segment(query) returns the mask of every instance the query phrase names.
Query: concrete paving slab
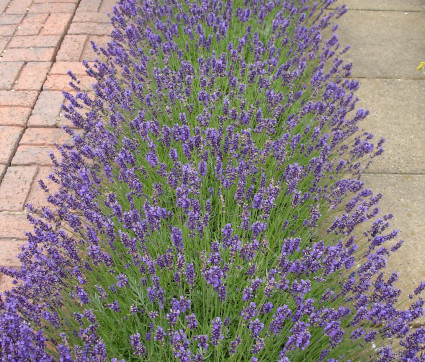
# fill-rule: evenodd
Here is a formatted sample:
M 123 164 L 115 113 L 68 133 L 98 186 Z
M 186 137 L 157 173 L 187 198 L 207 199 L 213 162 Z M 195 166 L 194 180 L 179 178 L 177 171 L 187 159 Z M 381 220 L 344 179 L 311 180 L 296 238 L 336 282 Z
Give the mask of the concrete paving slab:
M 344 61 L 353 62 L 352 77 L 404 79 L 424 79 L 424 74 L 417 71 L 417 67 L 424 57 L 425 51 L 425 17 L 423 13 L 416 12 L 368 11 L 358 10 L 360 11 L 350 11 L 336 21 L 339 25 L 338 34 L 342 48 L 347 44 L 351 44 L 351 49 L 344 56 Z
M 334 9 L 337 7 L 342 6 L 342 4 L 346 4 L 349 10 L 374 10 L 397 11 L 425 11 L 425 4 L 423 0 L 402 0 L 404 1 L 396 0 L 339 0 L 330 8 Z
M 377 141 L 382 137 L 386 139 L 384 154 L 376 158 L 369 168 L 368 173 L 411 173 L 416 174 L 421 173 L 425 174 L 425 104 L 422 96 L 425 92 L 425 81 L 417 80 L 373 79 L 361 79 L 359 90 L 355 93 L 359 98 L 358 107 L 367 109 L 371 112 L 359 126 L 374 134 Z
M 392 213 L 394 216 L 391 223 L 392 229 L 400 229 L 398 240 L 400 239 L 404 241 L 403 246 L 389 258 L 389 271 L 393 270 L 400 273 L 399 282 L 398 287 L 402 289 L 403 296 L 406 296 L 414 290 L 421 281 L 425 281 L 425 265 L 424 261 L 425 249 L 425 175 L 365 175 L 363 178 L 367 186 L 371 188 L 374 192 L 383 194 L 380 207 L 383 214 Z

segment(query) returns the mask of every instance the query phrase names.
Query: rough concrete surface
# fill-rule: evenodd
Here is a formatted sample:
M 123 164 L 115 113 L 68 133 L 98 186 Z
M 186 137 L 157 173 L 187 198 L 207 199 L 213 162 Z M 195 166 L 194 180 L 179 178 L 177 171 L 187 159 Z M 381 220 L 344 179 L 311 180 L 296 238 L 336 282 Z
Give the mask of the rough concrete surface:
M 352 47 L 343 59 L 353 62 L 352 78 L 360 80 L 360 87 L 356 95 L 360 100 L 357 106 L 370 110 L 370 114 L 361 124 L 365 131 L 374 133 L 378 138 L 383 137 L 388 141 L 384 144 L 386 152 L 374 162 L 363 179 L 372 190 L 384 194 L 380 206 L 383 214 L 393 213 L 392 228 L 400 230 L 399 238 L 404 241 L 403 247 L 389 259 L 389 268 L 400 273 L 399 286 L 403 291 L 405 299 L 421 281 L 425 280 L 425 210 L 425 75 L 416 69 L 420 62 L 425 60 L 425 0 L 345 0 L 349 11 L 338 20 L 340 39 L 343 46 L 348 43 Z M 419 323 L 425 324 L 423 317 Z
M 373 133 L 378 141 L 382 136 L 386 141 L 384 154 L 376 158 L 369 168 L 369 173 L 400 174 L 412 174 L 425 173 L 425 159 L 424 155 L 425 135 L 425 124 L 423 96 L 425 89 L 425 80 L 375 79 L 366 79 L 360 79 L 360 88 L 356 94 L 359 99 L 358 106 L 371 112 L 361 125 L 367 131 Z
M 335 4 L 330 7 L 333 9 L 346 3 L 348 10 L 367 10 L 390 11 L 425 11 L 425 4 L 423 0 L 338 0 Z
M 405 294 L 410 293 L 418 286 L 420 282 L 425 280 L 425 267 L 424 263 L 425 249 L 425 229 L 424 225 L 425 215 L 425 175 L 398 175 L 371 174 L 363 176 L 363 179 L 369 187 L 377 193 L 382 193 L 381 208 L 384 213 L 391 213 L 394 217 L 392 221 L 392 229 L 399 229 L 400 231 L 398 239 L 404 240 L 403 246 L 389 258 L 389 265 L 390 269 L 400 273 L 399 286 Z
M 421 12 L 387 11 L 371 11 L 358 10 L 349 11 L 338 20 L 339 27 L 338 34 L 342 47 L 348 44 L 353 48 L 343 57 L 346 61 L 354 63 L 352 77 L 402 79 L 423 79 L 424 75 L 416 70 L 419 63 L 423 59 L 425 52 L 425 15 Z

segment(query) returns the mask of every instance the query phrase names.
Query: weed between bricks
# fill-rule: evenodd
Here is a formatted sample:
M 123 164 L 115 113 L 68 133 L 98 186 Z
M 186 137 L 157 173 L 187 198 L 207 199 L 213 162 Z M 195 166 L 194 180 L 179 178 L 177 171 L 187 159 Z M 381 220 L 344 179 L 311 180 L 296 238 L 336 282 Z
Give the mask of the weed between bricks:
M 352 67 L 341 59 L 350 46 L 341 49 L 333 22 L 347 11 L 345 6 L 324 12 L 335 0 L 253 1 L 151 1 L 121 0 L 110 15 L 114 28 L 107 48 L 92 47 L 99 57 L 93 66 L 83 62 L 95 82 L 91 91 L 79 89 L 78 79 L 69 71 L 76 94 L 65 93 L 64 115 L 85 133 L 79 134 L 65 127 L 73 137 L 73 145 L 57 146 L 62 160 L 51 155 L 54 167 L 50 177 L 61 189 L 52 195 L 41 180 L 51 206 L 37 209 L 27 204 L 28 217 L 34 227 L 19 257 L 22 265 L 19 269 L 1 268 L 2 272 L 15 279 L 15 288 L 0 295 L 0 356 L 3 361 L 174 361 L 250 361 L 423 360 L 425 329 L 411 329 L 409 325 L 423 315 L 422 284 L 413 292 L 405 309 L 398 308 L 401 291 L 395 286 L 398 274 L 386 272 L 387 259 L 403 244 L 389 225 L 393 215 L 381 215 L 378 205 L 382 196 L 365 187 L 360 177 L 371 161 L 383 152 L 383 139 L 373 144 L 373 135 L 360 131 L 359 125 L 369 111 L 356 109 L 358 82 L 348 78 Z M 331 30 L 329 39 L 321 39 L 325 29 Z

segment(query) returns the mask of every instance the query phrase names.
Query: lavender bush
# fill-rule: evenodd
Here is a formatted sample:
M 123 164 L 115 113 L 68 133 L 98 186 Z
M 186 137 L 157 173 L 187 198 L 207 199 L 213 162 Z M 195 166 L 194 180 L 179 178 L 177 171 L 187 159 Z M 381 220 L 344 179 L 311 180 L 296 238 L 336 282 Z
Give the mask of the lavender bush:
M 0 355 L 3 361 L 110 361 L 135 360 L 168 361 L 248 361 L 423 360 L 425 329 L 411 329 L 409 325 L 423 314 L 423 300 L 418 296 L 425 285 L 418 286 L 407 309 L 399 308 L 400 290 L 396 288 L 397 274 L 386 272 L 387 258 L 402 245 L 389 223 L 392 215 L 381 215 L 378 206 L 381 196 L 366 188 L 359 177 L 372 158 L 382 153 L 383 140 L 372 144 L 373 135 L 360 132 L 358 124 L 369 112 L 355 108 L 358 82 L 349 78 L 351 66 L 340 58 L 350 47 L 341 50 L 331 20 L 345 14 L 346 6 L 323 13 L 335 0 L 218 1 L 120 0 L 111 17 L 114 30 L 107 49 L 92 48 L 105 59 L 86 69 L 95 80 L 92 93 L 80 89 L 76 77 L 71 73 L 76 95 L 66 94 L 65 116 L 84 131 L 83 135 L 67 129 L 74 139 L 73 146 L 59 146 L 61 161 L 52 156 L 55 168 L 50 177 L 61 189 L 47 198 L 52 206 L 38 210 L 28 204 L 28 216 L 34 227 L 19 257 L 22 264 L 20 270 L 1 269 L 16 280 L 16 287 L 0 296 Z M 322 41 L 322 30 L 332 27 L 332 36 Z M 43 181 L 39 185 L 49 193 Z

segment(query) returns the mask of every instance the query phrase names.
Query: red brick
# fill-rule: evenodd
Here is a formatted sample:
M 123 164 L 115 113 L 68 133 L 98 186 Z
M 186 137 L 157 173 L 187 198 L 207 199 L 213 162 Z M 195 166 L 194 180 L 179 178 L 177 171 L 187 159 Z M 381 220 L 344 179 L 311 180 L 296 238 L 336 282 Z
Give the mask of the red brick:
M 11 0 L 10 3 L 9 7 L 6 9 L 6 13 L 9 14 L 25 14 L 27 10 L 30 6 L 32 2 L 32 0 Z
M 51 65 L 51 62 L 28 62 L 25 66 L 21 72 L 17 81 L 15 85 L 14 84 L 14 89 L 19 90 L 41 90 L 41 89 Z
M 24 63 L 22 62 L 0 62 L 0 89 L 3 90 L 7 90 L 11 89 L 18 75 L 20 70 L 22 67 Z
M 7 48 L 34 48 L 53 47 L 57 47 L 59 43 L 61 36 L 59 35 L 40 35 L 36 36 L 13 36 Z
M 3 53 L 4 50 L 10 39 L 10 37 L 1 37 L 0 40 L 0 54 Z M 0 55 L 0 59 L 1 61 L 1 56 L 3 55 Z
M 25 202 L 29 193 L 31 185 L 36 174 L 37 170 L 37 166 L 9 166 L 0 185 L 0 210 L 5 211 L 23 211 Z
M 0 16 L 0 25 L 14 25 L 19 23 L 23 17 L 23 15 L 22 14 L 14 15 L 4 15 Z
M 57 61 L 79 61 L 82 52 L 86 41 L 87 37 L 86 35 L 66 35 L 61 45 L 56 58 Z
M 16 35 L 20 36 L 27 35 L 38 35 L 43 26 L 46 21 L 48 14 L 28 14 L 24 19 L 22 23 L 18 28 L 15 34 Z
M 20 145 L 53 145 L 54 143 L 61 144 L 65 142 L 69 142 L 71 140 L 71 136 L 69 135 L 63 130 L 59 128 L 27 128 L 21 140 Z
M 20 262 L 17 256 L 21 253 L 21 246 L 27 243 L 25 240 L 20 240 L 0 239 L 0 247 L 1 251 L 0 258 L 0 265 L 6 267 L 12 267 L 16 266 L 20 264 Z
M 15 30 L 17 27 L 17 25 L 0 25 L 0 36 L 11 36 L 14 34 Z
M 64 32 L 70 21 L 72 16 L 72 12 L 71 14 L 67 13 L 54 13 L 50 14 L 41 32 L 41 35 L 56 35 L 64 33 Z
M 32 5 L 29 11 L 31 13 L 71 13 L 75 12 L 76 4 L 70 3 L 52 3 L 42 4 L 38 3 Z
M 80 62 L 64 62 L 60 61 L 54 63 L 49 73 L 49 75 L 57 74 L 62 75 L 66 74 L 69 70 L 73 72 L 74 75 L 87 75 L 86 70 L 88 69 Z M 90 67 L 91 66 L 95 65 L 94 64 L 93 62 L 89 62 Z
M 70 34 L 74 34 L 103 35 L 110 35 L 113 28 L 111 24 L 99 23 L 93 23 L 89 22 L 81 23 L 73 22 L 70 27 L 68 33 Z
M 34 0 L 33 3 L 33 4 L 37 4 L 56 3 L 75 3 L 75 4 L 79 2 L 79 0 Z
M 61 92 L 57 91 L 42 91 L 39 96 L 30 118 L 29 117 L 28 126 L 31 127 L 52 127 L 56 126 L 61 108 L 64 98 Z
M 31 113 L 31 108 L 23 107 L 0 107 L 0 125 L 5 126 L 25 126 L 26 122 L 29 117 Z
M 40 146 L 20 145 L 17 150 L 12 160 L 12 166 L 22 166 L 35 165 L 52 166 L 52 162 L 48 152 L 53 152 L 60 159 L 58 151 L 55 146 Z
M 99 9 L 99 12 L 105 12 L 103 13 L 112 12 L 113 5 L 114 6 L 116 6 L 117 3 L 116 0 L 103 0 L 101 5 Z
M 80 22 L 105 23 L 110 24 L 110 19 L 107 15 L 107 14 L 103 12 L 99 13 L 93 12 L 80 12 L 78 11 L 75 15 L 73 19 L 73 22 Z
M 60 189 L 60 185 L 57 184 L 48 178 L 48 176 L 52 171 L 52 167 L 41 167 L 35 179 L 35 181 L 32 187 L 28 197 L 27 203 L 30 203 L 39 210 L 43 206 L 53 206 L 45 200 L 49 194 L 54 195 Z M 41 179 L 47 187 L 49 191 L 45 192 L 39 185 L 37 181 Z
M 69 84 L 72 80 L 69 75 L 49 75 L 46 81 L 43 86 L 43 90 L 50 90 L 52 91 L 57 90 L 61 90 L 66 91 L 75 90 Z M 83 90 L 89 90 L 93 89 L 91 85 L 95 82 L 94 78 L 87 76 L 79 76 L 77 77 L 81 84 L 76 84 L 76 82 L 73 82 L 77 85 Z
M 41 62 L 52 61 L 55 52 L 55 48 L 14 48 L 10 49 L 6 49 L 1 60 L 5 61 L 36 61 Z
M 0 293 L 4 293 L 5 291 L 10 290 L 15 286 L 12 282 L 13 278 L 12 278 L 1 273 L 0 274 Z M 17 267 L 19 266 L 14 266 Z
M 81 59 L 93 62 L 97 59 L 102 59 L 106 57 L 102 55 L 102 52 L 100 56 L 93 51 L 90 41 L 93 41 L 97 46 L 99 50 L 102 47 L 106 49 L 107 49 L 107 43 L 111 42 L 111 37 L 109 36 L 90 36 L 89 39 L 81 56 Z
M 11 0 L 0 0 L 0 13 L 3 14 L 3 13 L 6 9 L 10 1 Z
M 23 128 L 19 127 L 9 126 L 0 126 L 0 163 L 7 164 L 8 163 L 13 151 L 15 150 L 18 145 L 20 139 L 23 132 Z
M 10 106 L 27 107 L 31 107 L 34 105 L 38 95 L 38 92 L 34 91 L 16 91 L 10 90 L 12 91 L 0 91 L 0 106 Z
M 2 212 L 4 213 L 0 213 L 0 238 L 8 238 L 25 239 L 25 231 L 31 231 L 31 225 L 27 218 L 26 213 L 12 214 L 6 213 Z
M 103 0 L 81 0 L 79 4 L 78 9 L 77 11 L 86 12 L 97 12 L 99 8 L 102 1 Z

